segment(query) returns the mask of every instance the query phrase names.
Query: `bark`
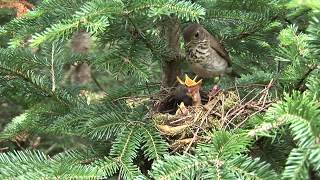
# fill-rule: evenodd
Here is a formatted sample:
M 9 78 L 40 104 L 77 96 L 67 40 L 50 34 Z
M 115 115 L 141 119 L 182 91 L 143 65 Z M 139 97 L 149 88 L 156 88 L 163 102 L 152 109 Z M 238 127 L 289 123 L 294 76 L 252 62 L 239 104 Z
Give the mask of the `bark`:
M 181 74 L 180 63 L 182 58 L 180 56 L 180 48 L 179 44 L 180 32 L 180 25 L 178 20 L 174 17 L 172 17 L 170 22 L 169 22 L 167 26 L 166 33 L 167 38 L 169 47 L 172 52 L 171 54 L 172 54 L 170 58 L 164 60 L 163 73 L 164 74 L 163 81 L 164 86 L 169 87 L 175 86 L 177 84 L 176 81 L 176 76 L 178 76 Z

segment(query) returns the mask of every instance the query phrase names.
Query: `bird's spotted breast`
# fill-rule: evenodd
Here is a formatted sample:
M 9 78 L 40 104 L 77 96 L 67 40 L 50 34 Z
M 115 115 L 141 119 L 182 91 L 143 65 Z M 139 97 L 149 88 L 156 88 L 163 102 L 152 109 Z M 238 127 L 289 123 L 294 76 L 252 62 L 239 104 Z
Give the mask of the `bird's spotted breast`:
M 194 48 L 190 47 L 187 51 L 187 60 L 190 64 L 191 68 L 195 73 L 201 77 L 207 78 L 215 76 L 219 76 L 224 74 L 228 66 L 227 61 L 220 56 L 216 51 L 207 45 L 206 44 L 198 43 L 199 44 L 195 44 Z

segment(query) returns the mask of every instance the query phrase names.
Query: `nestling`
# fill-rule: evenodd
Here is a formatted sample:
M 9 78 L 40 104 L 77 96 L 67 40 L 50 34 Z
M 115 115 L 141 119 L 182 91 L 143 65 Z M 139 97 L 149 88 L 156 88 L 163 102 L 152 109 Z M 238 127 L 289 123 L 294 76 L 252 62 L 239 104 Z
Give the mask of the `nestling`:
M 199 76 L 205 78 L 218 77 L 222 76 L 226 74 L 233 76 L 240 77 L 231 69 L 231 61 L 229 56 L 227 52 L 223 46 L 204 28 L 198 24 L 191 24 L 185 28 L 183 32 L 183 36 L 186 48 L 186 58 L 193 72 Z
M 202 83 L 202 79 L 201 79 L 197 81 L 196 82 L 197 76 L 193 79 L 189 78 L 187 74 L 185 75 L 185 79 L 183 82 L 177 75 L 177 79 L 180 84 L 185 86 L 187 88 L 187 92 L 186 95 L 190 97 L 191 97 L 192 101 L 192 105 L 195 106 L 201 105 L 201 98 L 200 91 L 200 87 Z

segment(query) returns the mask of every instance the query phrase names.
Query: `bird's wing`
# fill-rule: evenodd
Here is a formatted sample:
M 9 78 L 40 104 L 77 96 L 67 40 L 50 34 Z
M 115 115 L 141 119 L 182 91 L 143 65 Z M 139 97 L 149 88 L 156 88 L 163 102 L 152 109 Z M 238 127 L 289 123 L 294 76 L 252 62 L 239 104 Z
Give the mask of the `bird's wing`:
M 211 36 L 212 38 L 210 40 L 210 44 L 211 48 L 212 48 L 223 58 L 227 61 L 229 66 L 231 66 L 231 60 L 228 54 L 228 53 L 223 45 L 216 40 L 215 38 Z
M 210 43 L 211 48 L 213 48 L 220 56 L 226 60 L 230 69 L 230 72 L 227 73 L 232 77 L 235 77 L 240 78 L 241 76 L 237 72 L 233 70 L 231 66 L 232 64 L 231 65 L 231 60 L 228 54 L 228 53 L 222 44 L 217 41 L 217 40 L 213 38 Z

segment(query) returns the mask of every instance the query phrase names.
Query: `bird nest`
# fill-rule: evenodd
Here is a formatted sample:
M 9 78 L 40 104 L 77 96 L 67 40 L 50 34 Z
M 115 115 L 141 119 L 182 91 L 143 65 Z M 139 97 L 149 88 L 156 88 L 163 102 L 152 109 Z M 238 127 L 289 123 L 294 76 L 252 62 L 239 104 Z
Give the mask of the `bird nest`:
M 152 116 L 155 126 L 162 135 L 167 138 L 168 141 L 173 152 L 180 151 L 189 151 L 193 143 L 204 142 L 208 140 L 205 135 L 210 130 L 227 130 L 239 128 L 251 117 L 256 114 L 265 111 L 270 106 L 272 102 L 269 98 L 269 90 L 272 85 L 272 81 L 262 89 L 254 94 L 251 93 L 241 98 L 238 92 L 240 87 L 230 89 L 225 91 L 219 90 L 213 93 L 201 93 L 201 104 L 186 106 L 183 101 L 176 106 L 170 103 L 178 101 L 172 101 L 172 94 L 156 103 L 156 111 Z M 169 109 L 164 108 L 169 106 Z

